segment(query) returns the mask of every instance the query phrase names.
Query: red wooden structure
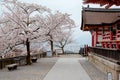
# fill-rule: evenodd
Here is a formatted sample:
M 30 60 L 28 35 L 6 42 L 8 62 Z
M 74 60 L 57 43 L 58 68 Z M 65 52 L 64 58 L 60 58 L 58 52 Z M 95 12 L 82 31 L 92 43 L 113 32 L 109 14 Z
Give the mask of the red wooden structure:
M 84 3 L 89 3 L 100 4 L 101 6 L 106 5 L 106 7 L 107 9 L 113 5 L 120 6 L 120 0 L 84 0 Z
M 92 47 L 99 47 L 116 49 L 120 49 L 120 9 L 109 9 L 93 8 L 83 8 L 82 13 L 82 21 L 81 30 L 86 31 L 90 31 L 92 36 Z

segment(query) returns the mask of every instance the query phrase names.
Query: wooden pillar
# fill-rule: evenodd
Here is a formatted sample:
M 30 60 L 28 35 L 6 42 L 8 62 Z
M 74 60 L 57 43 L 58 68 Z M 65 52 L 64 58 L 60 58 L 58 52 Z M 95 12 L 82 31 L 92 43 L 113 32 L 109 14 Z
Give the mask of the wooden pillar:
M 120 43 L 116 42 L 116 49 L 119 49 L 119 44 Z
M 92 47 L 96 46 L 96 45 L 98 41 L 98 32 L 97 31 L 93 31 L 92 34 Z
M 101 42 L 103 49 L 104 47 L 104 42 Z
M 113 34 L 110 30 L 110 40 L 112 40 L 113 36 Z
M 110 48 L 112 48 L 112 42 L 110 42 Z
M 92 32 L 92 47 L 94 47 L 94 36 Z
M 105 42 L 105 48 L 108 48 L 108 44 L 109 43 Z
M 96 42 L 98 42 L 98 34 L 97 30 L 95 34 L 96 36 Z
M 116 41 L 118 38 L 118 30 L 116 30 Z
M 110 30 L 110 40 L 112 40 L 113 36 L 112 30 L 113 32 L 113 27 L 111 25 Z

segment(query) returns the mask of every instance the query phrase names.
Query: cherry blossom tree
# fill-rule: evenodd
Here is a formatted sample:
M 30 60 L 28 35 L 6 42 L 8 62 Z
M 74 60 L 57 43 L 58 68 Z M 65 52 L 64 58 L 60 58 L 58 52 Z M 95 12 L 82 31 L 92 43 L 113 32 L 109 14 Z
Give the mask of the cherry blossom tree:
M 71 19 L 69 14 L 65 13 L 64 14 L 57 11 L 55 14 L 52 13 L 47 16 L 46 21 L 46 29 L 47 35 L 46 33 L 47 39 L 50 43 L 51 49 L 52 54 L 54 55 L 54 42 L 57 37 L 57 35 L 60 35 L 62 33 L 58 33 L 62 30 L 60 29 L 65 29 L 72 28 L 74 25 L 74 21 Z M 63 34 L 62 36 L 64 36 Z
M 4 36 L 1 39 L 5 37 L 8 37 L 5 39 L 6 43 L 2 43 L 5 45 L 5 48 L 9 47 L 11 48 L 15 46 L 16 45 L 23 43 L 26 45 L 27 53 L 26 63 L 29 64 L 31 64 L 30 57 L 30 42 L 34 40 L 35 39 L 41 39 L 39 38 L 43 35 L 44 31 L 42 30 L 41 29 L 42 26 L 43 28 L 44 16 L 51 11 L 48 8 L 35 4 L 22 3 L 15 0 L 5 0 L 4 3 L 5 8 L 6 8 L 4 13 L 3 16 L 2 20 L 0 21 L 2 28 L 1 28 L 3 35 L 0 36 Z
M 1 49 L 9 51 L 10 50 L 17 45 L 24 44 L 26 45 L 27 52 L 27 56 L 26 60 L 27 64 L 31 64 L 30 59 L 30 42 L 42 41 L 46 41 L 46 40 L 50 42 L 52 54 L 54 50 L 53 47 L 55 46 L 53 45 L 55 40 L 59 37 L 63 36 L 62 30 L 64 29 L 64 30 L 72 28 L 74 25 L 74 21 L 71 19 L 69 14 L 65 13 L 64 14 L 57 11 L 56 13 L 50 13 L 50 9 L 47 8 L 39 5 L 35 4 L 22 3 L 15 0 L 4 0 L 4 4 L 5 8 L 6 8 L 2 18 L 0 18 L 0 27 L 1 25 L 0 32 L 0 44 L 1 42 L 0 46 L 2 46 Z
M 0 53 L 5 53 L 2 55 L 6 55 L 4 54 L 8 52 L 15 46 L 23 43 L 23 41 L 19 41 L 21 40 L 17 37 L 17 32 L 18 30 L 17 29 L 13 30 L 12 31 L 12 27 L 11 29 L 9 28 L 8 29 L 8 26 L 10 27 L 11 26 L 13 25 L 10 25 L 12 23 L 9 23 L 9 25 L 8 24 L 8 22 L 6 23 L 2 23 L 2 26 L 0 28 L 0 49 L 2 52 Z M 5 26 L 6 26 L 7 26 L 6 28 Z
M 73 32 L 72 32 L 71 28 L 66 30 L 61 29 L 62 31 L 61 30 L 59 36 L 58 34 L 56 39 L 55 42 L 55 46 L 61 49 L 63 54 L 65 53 L 64 49 L 66 45 L 67 45 L 73 42 L 72 35 Z

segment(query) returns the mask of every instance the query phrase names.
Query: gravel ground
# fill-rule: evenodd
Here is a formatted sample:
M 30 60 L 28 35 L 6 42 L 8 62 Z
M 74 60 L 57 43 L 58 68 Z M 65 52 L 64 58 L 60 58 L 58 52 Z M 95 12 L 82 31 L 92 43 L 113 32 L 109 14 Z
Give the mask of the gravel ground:
M 43 80 L 43 79 L 51 69 L 53 67 L 57 60 L 57 58 L 40 58 L 42 59 L 38 59 L 37 62 L 38 63 L 33 63 L 32 65 L 26 66 L 28 65 L 24 66 L 18 66 L 17 70 L 10 71 L 6 68 L 5 68 L 1 70 L 0 71 L 0 80 Z

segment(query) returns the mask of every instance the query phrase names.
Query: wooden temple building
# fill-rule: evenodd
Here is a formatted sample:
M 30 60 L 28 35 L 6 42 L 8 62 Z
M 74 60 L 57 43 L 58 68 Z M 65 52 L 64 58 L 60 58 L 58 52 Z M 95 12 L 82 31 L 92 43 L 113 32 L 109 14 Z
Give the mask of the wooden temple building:
M 110 72 L 112 73 L 113 79 L 111 80 L 116 80 L 120 79 L 120 48 L 120 9 L 111 9 L 95 8 L 88 8 L 90 7 L 84 8 L 83 6 L 82 15 L 82 19 L 81 30 L 86 31 L 90 31 L 92 38 L 92 46 L 90 48 L 88 56 L 89 56 L 89 61 L 90 61 L 99 67 L 102 71 L 107 73 Z
M 99 45 L 100 47 L 107 48 L 111 48 L 120 49 L 120 9 L 103 9 L 87 8 L 83 8 L 82 15 L 82 25 L 81 29 L 84 31 L 90 31 L 92 36 L 92 46 L 94 47 Z

